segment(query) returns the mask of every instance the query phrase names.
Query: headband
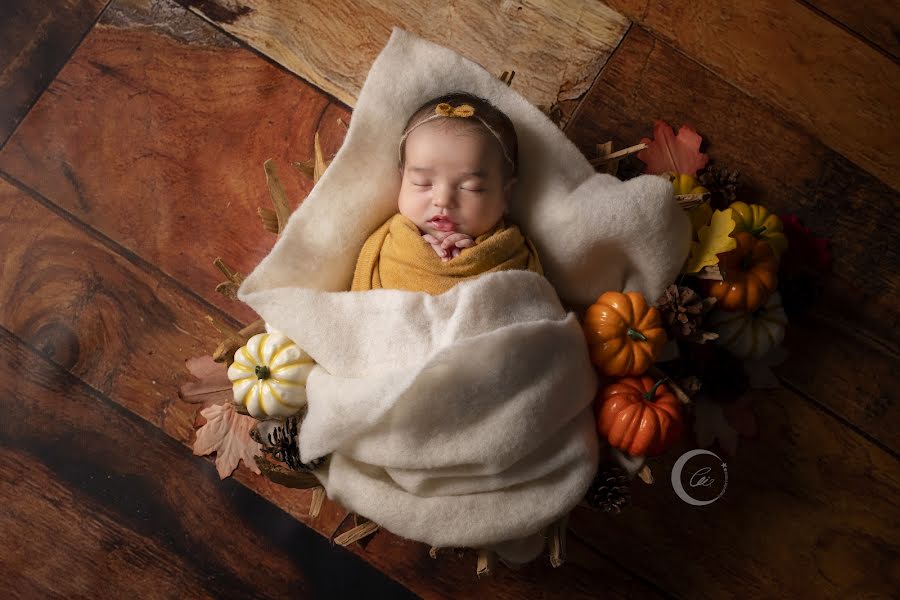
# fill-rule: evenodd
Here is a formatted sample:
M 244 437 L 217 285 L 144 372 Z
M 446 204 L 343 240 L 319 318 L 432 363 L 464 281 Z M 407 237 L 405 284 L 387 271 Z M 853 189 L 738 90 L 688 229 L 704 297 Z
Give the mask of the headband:
M 402 147 L 405 140 L 412 131 L 419 126 L 430 121 L 441 118 L 475 118 L 493 135 L 500 145 L 505 159 L 515 171 L 515 164 L 509 155 L 506 146 L 497 132 L 482 118 L 475 114 L 475 108 L 468 104 L 462 104 L 454 107 L 447 103 L 441 103 L 436 106 L 433 114 L 421 120 L 414 124 L 405 131 L 400 139 L 398 146 L 398 158 L 402 163 Z

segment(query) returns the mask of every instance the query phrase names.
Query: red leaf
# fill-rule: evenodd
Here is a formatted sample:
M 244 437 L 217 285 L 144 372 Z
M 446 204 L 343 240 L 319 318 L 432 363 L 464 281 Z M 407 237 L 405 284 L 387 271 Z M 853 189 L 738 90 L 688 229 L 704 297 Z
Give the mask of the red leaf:
M 807 269 L 817 275 L 824 273 L 830 269 L 832 261 L 829 239 L 815 236 L 808 227 L 804 226 L 798 217 L 792 214 L 781 214 L 784 233 L 788 241 L 788 247 L 782 259 L 782 269 L 787 273 L 796 273 Z
M 708 155 L 699 151 L 702 139 L 693 128 L 687 125 L 683 125 L 675 136 L 672 127 L 662 120 L 657 120 L 654 125 L 654 141 L 644 137 L 640 141 L 648 146 L 637 154 L 637 158 L 646 164 L 645 173 L 660 175 L 669 172 L 676 174 L 696 175 L 697 171 L 705 167 L 708 161 Z

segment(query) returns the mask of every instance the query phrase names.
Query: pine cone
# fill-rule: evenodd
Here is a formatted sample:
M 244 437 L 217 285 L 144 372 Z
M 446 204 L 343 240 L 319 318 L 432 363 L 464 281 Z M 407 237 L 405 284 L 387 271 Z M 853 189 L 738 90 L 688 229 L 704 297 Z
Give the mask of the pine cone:
M 711 191 L 713 208 L 723 209 L 736 200 L 739 191 L 741 187 L 740 178 L 740 172 L 737 170 L 729 170 L 725 168 L 712 165 L 703 170 L 705 171 L 699 175 L 699 184 Z
M 691 288 L 671 284 L 657 301 L 657 307 L 661 315 L 665 327 L 670 338 L 679 338 L 702 343 L 711 339 L 715 339 L 719 336 L 702 330 L 704 316 L 713 303 L 714 299 L 703 299 Z
M 623 507 L 629 503 L 631 498 L 630 491 L 630 482 L 626 471 L 618 466 L 601 466 L 585 496 L 586 502 L 591 506 L 605 512 L 619 513 Z
M 276 427 L 269 433 L 268 438 L 263 444 L 262 451 L 267 454 L 271 454 L 273 458 L 286 464 L 294 471 L 310 471 L 315 469 L 323 463 L 326 457 L 317 458 L 309 463 L 303 463 L 300 458 L 298 439 L 298 425 L 299 421 L 297 417 L 289 417 L 283 424 Z

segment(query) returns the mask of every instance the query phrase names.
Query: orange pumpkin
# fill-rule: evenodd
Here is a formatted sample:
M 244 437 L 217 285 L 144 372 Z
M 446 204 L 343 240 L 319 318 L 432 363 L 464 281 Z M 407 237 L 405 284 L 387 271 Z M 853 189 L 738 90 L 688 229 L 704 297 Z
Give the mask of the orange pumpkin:
M 681 402 L 671 393 L 661 380 L 656 382 L 647 376 L 632 378 L 623 378 L 605 387 L 598 396 L 594 406 L 598 429 L 612 447 L 618 448 L 633 456 L 656 456 L 662 454 L 680 438 L 684 426 Z
M 757 238 L 747 231 L 734 234 L 737 244 L 736 248 L 719 255 L 719 267 L 723 277 L 723 281 L 705 280 L 708 295 L 717 299 L 716 307 L 728 311 L 752 312 L 764 304 L 777 287 L 778 260 L 775 256 L 771 247 L 766 241 Z
M 649 306 L 643 296 L 637 292 L 624 293 L 611 291 L 603 294 L 586 312 L 583 327 L 593 362 L 603 374 L 613 376 L 640 375 L 653 364 L 667 340 L 659 313 L 655 307 Z

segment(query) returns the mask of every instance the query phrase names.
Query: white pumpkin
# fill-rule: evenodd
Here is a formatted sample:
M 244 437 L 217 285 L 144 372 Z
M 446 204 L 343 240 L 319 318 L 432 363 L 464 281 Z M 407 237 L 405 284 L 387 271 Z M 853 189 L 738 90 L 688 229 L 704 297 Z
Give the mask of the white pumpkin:
M 310 356 L 292 341 L 282 334 L 275 332 L 257 334 L 250 338 L 247 343 L 235 352 L 234 361 L 228 369 L 228 377 L 232 381 L 234 403 L 245 407 L 248 413 L 255 418 L 285 418 L 296 414 L 306 403 L 306 382 L 310 372 L 316 364 Z
M 764 306 L 752 312 L 743 312 L 713 311 L 709 316 L 708 324 L 711 330 L 719 334 L 717 342 L 737 357 L 743 359 L 760 359 L 782 343 L 784 337 L 787 320 L 779 292 L 774 292 Z

